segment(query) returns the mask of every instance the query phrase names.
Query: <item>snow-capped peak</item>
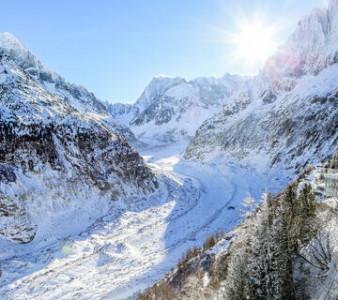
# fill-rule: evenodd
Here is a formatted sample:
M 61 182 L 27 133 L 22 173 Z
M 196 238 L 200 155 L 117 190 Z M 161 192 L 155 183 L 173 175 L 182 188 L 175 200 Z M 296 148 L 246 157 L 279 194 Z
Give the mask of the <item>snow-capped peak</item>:
M 275 55 L 269 58 L 261 72 L 245 85 L 241 86 L 233 93 L 229 103 L 239 105 L 232 107 L 227 105 L 220 113 L 205 121 L 197 131 L 186 151 L 186 158 L 214 159 L 221 157 L 227 160 L 241 160 L 244 165 L 259 161 L 259 168 L 262 164 L 259 157 L 263 157 L 262 161 L 269 162 L 268 168 L 279 164 L 282 168 L 295 169 L 305 165 L 309 162 L 316 163 L 324 159 L 334 151 L 337 141 L 337 116 L 338 94 L 337 76 L 338 72 L 338 0 L 332 0 L 325 8 L 313 10 L 311 14 L 302 18 L 299 22 L 296 29 L 284 46 L 280 47 Z
M 298 26 L 285 45 L 279 48 L 276 54 L 268 59 L 263 71 L 276 82 L 280 81 L 284 77 L 298 77 L 307 74 L 317 74 L 327 67 L 338 62 L 338 0 L 331 0 L 325 8 L 313 10 L 311 14 L 305 16 L 298 22 Z
M 19 65 L 21 67 L 32 76 L 36 76 L 40 73 L 50 74 L 46 77 L 56 78 L 60 76 L 50 70 L 40 62 L 40 60 L 14 36 L 10 33 L 6 32 L 4 33 L 0 33 L 0 48 L 6 53 L 10 55 L 12 59 L 16 61 Z
M 174 86 L 185 82 L 185 79 L 178 77 L 172 77 L 160 75 L 161 76 L 156 76 L 152 78 L 151 82 L 149 83 L 140 97 L 138 98 L 137 103 L 140 107 L 141 109 L 145 109 L 147 107 L 156 99 L 160 97 L 169 89 Z
M 329 0 L 328 6 L 329 10 L 336 9 L 338 8 L 338 0 L 331 0 L 330 2 Z
M 28 51 L 18 39 L 10 33 L 8 32 L 3 32 L 5 33 L 0 33 L 0 47 L 3 48 L 10 50 L 21 51 L 21 52 L 26 51 Z
M 167 144 L 183 140 L 186 143 L 194 135 L 196 130 L 205 120 L 218 111 L 226 103 L 234 89 L 243 81 L 240 76 L 225 74 L 223 78 L 209 77 L 200 77 L 190 81 L 180 77 L 157 76 L 153 78 L 135 104 L 131 105 L 116 104 L 109 106 L 110 113 L 121 122 L 131 127 L 131 128 L 140 140 L 146 143 Z
M 91 93 L 84 88 L 84 87 L 69 83 L 57 73 L 52 71 L 48 68 L 28 49 L 16 38 L 11 33 L 0 33 L 0 49 L 10 56 L 10 57 L 15 63 L 43 86 L 47 91 L 61 99 L 66 99 L 66 101 L 71 103 L 78 111 L 85 113 L 91 112 L 105 115 L 109 114 L 104 104 Z

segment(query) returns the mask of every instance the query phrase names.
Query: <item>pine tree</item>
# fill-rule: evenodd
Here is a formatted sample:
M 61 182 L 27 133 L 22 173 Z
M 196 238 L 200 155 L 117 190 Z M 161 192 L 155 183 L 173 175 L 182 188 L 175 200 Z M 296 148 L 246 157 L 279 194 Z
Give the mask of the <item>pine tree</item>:
M 228 272 L 223 294 L 222 297 L 224 299 L 243 300 L 241 299 L 254 299 L 253 286 L 250 276 L 249 269 L 248 270 L 249 256 L 246 247 L 245 249 L 240 250 L 232 257 L 228 267 Z
M 297 248 L 298 249 L 305 243 L 309 242 L 316 234 L 319 228 L 318 221 L 317 223 L 315 218 L 316 214 L 316 200 L 315 196 L 312 191 L 311 185 L 306 184 L 301 191 L 297 200 L 299 204 L 299 209 L 297 213 L 296 218 L 295 230 L 297 235 L 297 239 L 298 243 Z
M 282 209 L 279 209 L 277 215 L 275 216 L 273 230 L 273 237 L 272 241 L 274 246 L 274 251 L 273 251 L 276 261 L 277 267 L 277 271 L 276 273 L 277 277 L 275 282 L 277 291 L 276 296 L 278 297 L 275 299 L 295 299 L 294 277 L 293 276 L 294 268 L 293 261 L 294 253 L 294 249 L 292 245 L 292 238 L 290 229 L 289 216 L 284 213 Z
M 284 216 L 281 209 L 279 200 L 271 195 L 265 195 L 263 201 L 258 217 L 259 224 L 256 231 L 252 249 L 251 266 L 251 275 L 254 281 L 256 299 L 295 299 L 293 280 L 293 270 L 292 253 L 290 245 L 290 240 L 288 218 L 289 214 Z
M 286 190 L 282 199 L 284 209 L 283 213 L 288 214 L 289 221 L 292 223 L 298 210 L 297 193 L 297 185 L 296 183 L 292 183 L 287 186 Z

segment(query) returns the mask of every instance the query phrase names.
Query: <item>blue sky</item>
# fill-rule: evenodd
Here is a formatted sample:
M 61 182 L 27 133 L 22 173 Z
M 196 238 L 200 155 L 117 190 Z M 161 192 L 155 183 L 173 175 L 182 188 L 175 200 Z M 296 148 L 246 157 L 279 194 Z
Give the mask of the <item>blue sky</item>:
M 307 14 L 314 8 L 323 6 L 323 0 L 235 0 L 104 0 L 90 1 L 86 0 L 30 1 L 13 0 L 9 1 L 1 0 L 1 30 L 10 32 L 29 48 L 50 68 L 58 72 L 69 81 L 83 85 L 103 100 L 132 102 L 137 98 L 153 76 L 162 74 L 172 76 L 180 76 L 190 79 L 200 76 L 221 76 L 226 72 L 247 74 L 257 71 L 262 65 L 249 66 L 241 61 L 234 61 L 232 55 L 235 46 L 227 41 L 225 32 L 234 33 L 238 31 L 238 22 L 244 18 L 250 20 L 257 14 L 261 16 L 266 26 L 277 24 L 282 28 L 274 38 L 279 43 L 283 43 L 294 29 L 300 16 Z

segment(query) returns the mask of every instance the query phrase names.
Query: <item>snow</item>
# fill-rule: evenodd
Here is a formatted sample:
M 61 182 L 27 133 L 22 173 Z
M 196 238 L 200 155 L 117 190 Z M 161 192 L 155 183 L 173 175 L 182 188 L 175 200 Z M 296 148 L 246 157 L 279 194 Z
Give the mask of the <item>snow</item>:
M 173 138 L 184 143 L 184 141 L 189 141 L 193 137 L 195 133 L 197 128 L 202 124 L 204 120 L 210 117 L 220 109 L 218 107 L 214 107 L 206 109 L 199 107 L 191 107 L 189 110 L 182 114 L 179 120 L 160 125 L 156 125 L 154 120 L 148 123 L 141 126 L 131 126 L 131 128 L 139 140 L 140 139 L 144 143 L 152 145 L 156 142 L 158 146 L 170 144 Z
M 331 128 L 335 128 L 337 121 L 337 107 L 338 99 L 336 95 L 338 88 L 337 80 L 338 70 L 338 64 L 329 66 L 317 75 L 308 74 L 296 79 L 294 88 L 289 91 L 279 90 L 274 101 L 268 104 L 262 103 L 262 94 L 269 86 L 268 82 L 260 86 L 261 77 L 252 78 L 247 87 L 251 96 L 250 103 L 243 109 L 229 115 L 228 110 L 224 110 L 206 120 L 198 130 L 187 150 L 187 157 L 196 157 L 205 161 L 218 158 L 223 161 L 228 161 L 241 159 L 241 164 L 246 164 L 255 167 L 270 164 L 278 154 L 282 163 L 281 168 L 294 168 L 297 163 L 302 166 L 309 162 L 316 164 L 324 159 L 335 151 L 335 145 L 338 133 L 336 131 L 329 133 Z M 235 103 L 237 99 L 243 99 L 244 90 L 241 86 L 242 93 L 234 93 L 230 98 L 229 102 Z M 292 126 L 288 131 L 286 126 L 281 126 L 287 120 L 292 121 Z M 315 99 L 321 97 L 325 98 L 325 103 L 316 103 Z M 303 138 L 306 136 L 313 136 L 318 133 L 318 138 L 311 140 Z M 318 117 L 323 115 L 320 119 L 322 131 L 320 133 L 317 123 Z M 294 153 L 296 148 L 304 150 L 301 155 Z
M 185 142 L 190 140 L 194 136 L 196 131 L 203 122 L 219 111 L 224 104 L 227 103 L 229 96 L 238 85 L 242 84 L 245 78 L 237 75 L 226 74 L 223 78 L 207 77 L 202 77 L 189 81 L 179 77 L 174 78 L 163 76 L 153 78 L 135 104 L 125 104 L 117 103 L 113 105 L 108 105 L 108 109 L 114 118 L 123 124 L 129 126 L 139 140 L 153 145 L 156 140 L 157 145 L 166 145 L 179 142 Z
M 0 288 L 0 299 L 126 299 L 161 279 L 189 247 L 201 245 L 206 237 L 221 229 L 227 231 L 239 224 L 241 204 L 248 193 L 258 199 L 268 187 L 270 192 L 278 192 L 293 178 L 294 170 L 284 168 L 289 164 L 278 164 L 270 168 L 269 160 L 276 149 L 269 153 L 259 150 L 270 147 L 273 137 L 269 136 L 279 125 L 263 130 L 265 117 L 275 110 L 278 114 L 282 108 L 296 119 L 319 111 L 319 104 L 309 104 L 315 96 L 326 96 L 337 88 L 338 66 L 334 65 L 338 23 L 332 16 L 337 12 L 337 1 L 332 1 L 330 15 L 324 10 L 317 10 L 309 17 L 301 21 L 298 29 L 286 46 L 287 50 L 275 56 L 257 77 L 245 78 L 228 74 L 221 78 L 198 78 L 189 82 L 181 78 L 155 77 L 134 105 L 117 105 L 109 111 L 124 124 L 132 123 L 136 117 L 143 117 L 139 125 L 131 124 L 132 131 L 147 145 L 139 145 L 138 149 L 158 178 L 159 186 L 157 192 L 143 196 L 130 193 L 130 187 L 124 186 L 126 194 L 112 204 L 110 199 L 101 196 L 98 189 L 89 189 L 81 182 L 68 188 L 73 175 L 65 157 L 59 157 L 70 171 L 61 178 L 52 170 L 45 167 L 43 174 L 24 174 L 17 171 L 19 186 L 6 183 L 6 194 L 13 195 L 19 190 L 31 195 L 26 204 L 34 224 L 39 224 L 35 238 L 31 243 L 19 245 L 0 239 L 0 261 L 2 272 Z M 84 88 L 69 84 L 41 64 L 36 57 L 9 34 L 1 34 L 0 47 L 14 51 L 16 62 L 33 61 L 33 66 L 26 70 L 50 74 L 52 81 L 30 77 L 12 62 L 5 62 L 0 67 L 9 71 L 7 75 L 0 74 L 0 83 L 13 84 L 15 91 L 10 103 L 0 103 L 1 119 L 12 118 L 11 105 L 18 105 L 16 113 L 22 124 L 30 124 L 38 120 L 46 122 L 52 117 L 71 126 L 77 117 L 85 130 L 91 130 L 94 121 L 112 129 L 114 120 L 108 118 L 106 107 Z M 204 162 L 192 155 L 190 160 L 185 159 L 183 154 L 196 130 L 201 133 L 206 128 L 206 136 L 217 140 L 216 134 L 230 130 L 230 140 L 235 142 L 228 154 L 222 147 L 227 140 L 219 139 L 220 144 L 211 143 L 201 144 L 195 150 L 204 152 Z M 295 160 L 301 164 L 306 162 L 309 156 L 319 161 L 332 151 L 338 133 L 333 133 L 321 146 L 319 153 L 314 151 L 315 145 Z M 167 122 L 157 124 L 154 115 L 165 112 L 170 107 L 176 114 Z M 277 96 L 271 103 L 263 103 L 263 95 L 268 90 Z M 227 250 L 228 241 L 209 250 L 215 253 Z M 68 191 L 69 197 L 61 198 L 57 190 Z M 279 87 L 274 86 L 281 76 L 285 79 Z M 305 52 L 312 52 L 303 60 L 299 59 Z M 280 150 L 290 140 L 281 140 Z M 336 111 L 329 111 L 334 122 Z M 296 138 L 301 142 L 302 128 Z M 333 46 L 324 49 L 327 41 Z M 50 187 L 56 187 L 52 195 Z M 277 120 L 274 114 L 272 125 Z M 76 149 L 72 149 L 76 158 Z
M 161 181 L 159 194 L 150 196 L 144 205 L 137 208 L 135 205 L 125 206 L 121 205 L 118 212 L 116 207 L 82 233 L 62 237 L 46 245 L 35 243 L 17 246 L 15 256 L 6 254 L 2 261 L 2 271 L 0 297 L 6 299 L 72 299 L 76 298 L 87 299 L 124 299 L 154 283 L 173 267 L 189 246 L 200 245 L 207 236 L 222 228 L 227 231 L 240 222 L 240 205 L 249 192 L 257 198 L 268 187 L 275 192 L 284 187 L 286 181 L 277 181 L 277 173 L 258 173 L 253 170 L 243 168 L 235 164 L 230 165 L 184 160 L 181 152 L 187 144 L 176 144 L 171 147 L 157 147 L 145 149 L 141 152 Z M 52 226 L 57 231 L 65 229 L 61 219 L 57 222 Z M 92 212 L 90 208 L 83 207 L 88 213 Z

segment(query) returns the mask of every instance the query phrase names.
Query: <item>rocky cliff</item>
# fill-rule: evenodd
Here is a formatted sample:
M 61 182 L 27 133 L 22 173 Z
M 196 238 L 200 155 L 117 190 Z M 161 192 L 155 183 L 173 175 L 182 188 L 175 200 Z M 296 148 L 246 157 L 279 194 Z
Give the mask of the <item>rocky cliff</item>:
M 60 219 L 68 230 L 57 232 L 61 234 L 74 230 L 90 224 L 99 216 L 110 209 L 116 201 L 121 201 L 131 195 L 145 195 L 155 191 L 157 184 L 156 179 L 139 154 L 127 143 L 125 139 L 113 130 L 111 117 L 107 116 L 104 105 L 84 89 L 77 94 L 77 87 L 62 94 L 70 85 L 65 83 L 62 89 L 52 91 L 44 86 L 53 81 L 55 87 L 64 81 L 52 72 L 48 80 L 42 75 L 47 72 L 41 64 L 21 49 L 21 53 L 28 55 L 23 57 L 6 48 L 2 48 L 0 55 L 0 238 L 12 242 L 27 243 L 33 240 L 36 235 L 47 240 L 46 232 L 54 230 L 53 226 L 60 226 Z M 32 71 L 33 65 L 38 70 Z

